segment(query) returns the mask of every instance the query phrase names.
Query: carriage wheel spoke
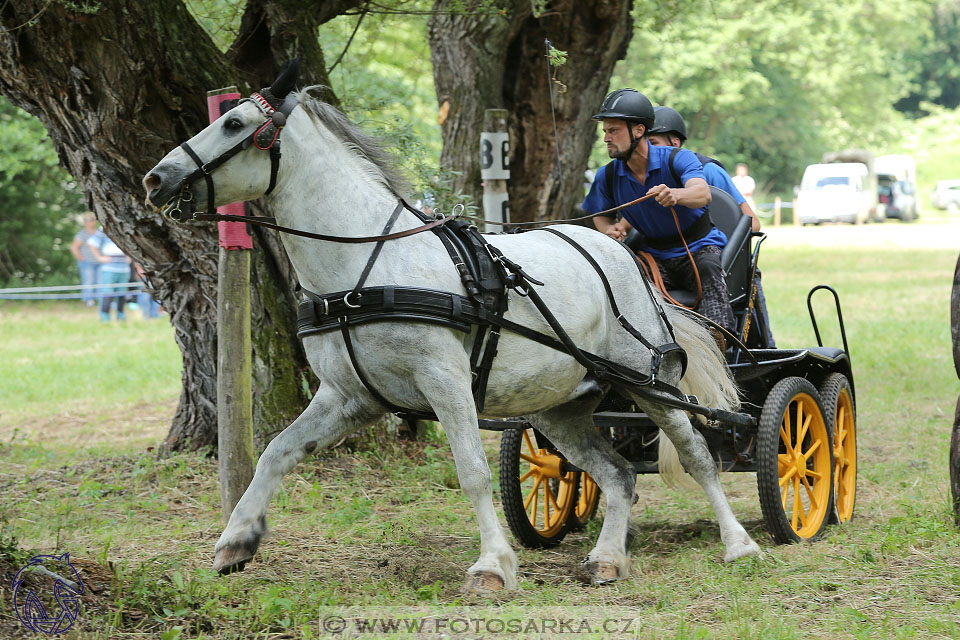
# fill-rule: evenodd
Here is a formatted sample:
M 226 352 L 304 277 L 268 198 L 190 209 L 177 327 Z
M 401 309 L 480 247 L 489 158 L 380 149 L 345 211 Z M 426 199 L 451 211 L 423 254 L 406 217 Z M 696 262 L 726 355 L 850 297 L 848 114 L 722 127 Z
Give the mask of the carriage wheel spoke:
M 533 465 L 539 466 L 539 460 L 531 455 L 525 454 L 521 452 L 518 456 L 522 459 Z
M 813 453 L 818 449 L 822 441 L 818 439 L 813 442 L 806 452 L 803 452 L 804 458 L 809 459 Z
M 781 494 L 781 500 L 782 506 L 785 512 L 787 509 L 787 502 L 790 485 L 789 483 L 782 485 Z
M 519 483 L 522 483 L 528 478 L 539 470 L 535 467 L 529 470 L 523 475 L 519 478 Z
M 793 508 L 791 521 L 791 525 L 794 530 L 798 530 L 798 520 L 800 513 L 802 510 L 802 504 L 800 499 L 799 486 L 799 478 L 794 478 L 793 487 Z
M 527 498 L 524 502 L 525 510 L 529 511 L 531 502 L 534 502 L 534 516 L 536 512 L 536 502 L 535 502 L 538 488 L 542 481 L 542 476 L 538 476 L 535 480 L 532 488 Z
M 800 427 L 798 428 L 797 443 L 797 448 L 802 447 L 802 443 L 804 438 L 807 434 L 810 425 L 814 416 L 811 414 L 805 417 L 801 424 L 798 418 L 798 423 L 800 423 Z M 799 405 L 798 412 L 802 412 L 802 404 Z
M 810 511 L 818 509 L 819 505 L 815 496 L 813 489 L 806 478 L 800 478 L 805 488 L 809 498 L 810 502 Z
M 538 450 L 533 444 L 528 431 L 524 430 L 523 434 L 523 438 L 528 450 L 532 453 Z

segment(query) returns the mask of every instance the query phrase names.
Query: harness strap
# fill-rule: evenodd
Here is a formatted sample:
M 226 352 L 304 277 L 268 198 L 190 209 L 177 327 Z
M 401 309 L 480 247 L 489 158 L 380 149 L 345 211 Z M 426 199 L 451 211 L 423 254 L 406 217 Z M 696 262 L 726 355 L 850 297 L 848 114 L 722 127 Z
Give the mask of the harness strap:
M 663 355 L 671 351 L 679 350 L 682 355 L 682 372 L 685 373 L 687 361 L 686 354 L 676 342 L 668 343 L 659 347 L 652 344 L 623 316 L 617 304 L 608 278 L 594 258 L 580 245 L 557 229 L 543 229 L 561 238 L 577 250 L 582 256 L 595 270 L 600 278 L 605 290 L 611 308 L 621 326 L 651 351 L 653 358 L 651 365 L 652 374 L 654 378 L 658 372 Z
M 353 308 L 344 303 L 349 291 L 320 295 L 304 290 L 308 299 L 300 303 L 298 338 L 339 328 L 343 336 L 353 365 L 361 381 L 379 401 L 396 413 L 424 417 L 431 415 L 399 407 L 388 402 L 372 387 L 357 363 L 346 327 L 370 322 L 404 320 L 433 323 L 467 332 L 477 323 L 490 323 L 545 346 L 571 355 L 599 380 L 641 395 L 657 402 L 724 422 L 750 427 L 756 423 L 751 416 L 702 406 L 673 386 L 575 346 L 549 311 L 545 317 L 558 337 L 551 336 L 496 316 L 468 298 L 447 292 L 403 287 L 365 287 L 359 308 Z M 394 311 L 384 314 L 382 303 L 389 295 L 394 297 Z M 533 290 L 530 298 L 541 312 L 546 308 L 543 302 Z M 456 322 L 452 319 L 456 308 L 461 315 Z
M 406 409 L 392 403 L 382 396 L 370 382 L 364 374 L 362 369 L 358 363 L 349 332 L 349 322 L 347 316 L 341 316 L 339 320 L 339 324 L 349 358 L 354 369 L 360 381 L 363 385 L 375 398 L 379 402 L 390 409 L 393 413 L 402 413 L 415 418 L 431 418 L 436 417 L 431 413 L 426 413 L 414 410 Z
M 379 240 L 375 246 L 363 270 L 357 283 L 354 288 L 353 293 L 359 296 L 359 293 L 382 250 L 386 240 Z M 400 213 L 404 208 L 402 201 L 397 204 L 394 210 L 383 229 L 381 233 L 381 237 L 385 236 L 390 230 L 398 218 Z
M 241 222 L 260 226 L 293 235 L 314 239 L 339 243 L 358 244 L 391 240 L 409 236 L 441 226 L 455 219 L 453 216 L 448 216 L 414 228 L 379 236 L 347 237 L 322 234 L 289 228 L 270 222 L 274 218 L 262 217 L 254 217 L 220 214 L 197 214 L 194 218 L 195 220 Z

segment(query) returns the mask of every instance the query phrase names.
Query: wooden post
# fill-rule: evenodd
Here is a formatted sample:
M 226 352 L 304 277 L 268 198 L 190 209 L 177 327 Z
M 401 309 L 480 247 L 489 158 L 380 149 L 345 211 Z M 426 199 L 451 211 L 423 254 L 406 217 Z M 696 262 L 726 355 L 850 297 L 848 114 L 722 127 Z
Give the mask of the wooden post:
M 226 522 L 253 477 L 252 384 L 250 306 L 250 272 L 252 241 L 246 224 L 233 222 L 218 222 L 219 238 L 217 325 L 218 342 L 217 387 L 218 442 L 219 473 L 222 513 Z M 221 103 L 227 100 L 241 97 L 234 87 L 208 92 L 208 109 L 211 123 L 221 116 Z M 239 202 L 217 207 L 220 214 L 246 215 L 245 203 Z
M 950 485 L 955 522 L 960 526 L 960 396 L 957 402 L 950 446 L 949 465 Z M 959 258 L 955 270 L 951 300 L 951 326 L 952 348 L 956 374 L 960 379 L 960 260 Z
M 798 216 L 797 200 L 795 197 L 792 201 L 792 208 L 793 224 L 796 226 L 801 226 L 800 219 L 799 214 Z
M 483 182 L 483 203 L 486 232 L 498 232 L 504 230 L 500 223 L 510 222 L 507 182 L 510 176 L 509 165 L 509 135 L 507 129 L 508 111 L 504 109 L 486 109 L 484 115 L 483 128 L 480 141 L 481 175 Z
M 782 208 L 782 201 L 780 197 L 776 195 L 774 203 L 774 226 L 778 228 L 781 224 Z

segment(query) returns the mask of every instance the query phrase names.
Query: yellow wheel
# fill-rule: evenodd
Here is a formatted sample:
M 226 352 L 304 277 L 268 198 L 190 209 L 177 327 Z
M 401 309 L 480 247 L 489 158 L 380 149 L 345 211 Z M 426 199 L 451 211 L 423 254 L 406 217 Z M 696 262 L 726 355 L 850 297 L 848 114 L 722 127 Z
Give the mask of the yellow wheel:
M 567 521 L 578 505 L 578 471 L 563 472 L 564 459 L 547 448 L 540 448 L 537 444 L 534 429 L 509 429 L 504 431 L 501 439 L 500 468 L 501 497 L 505 516 L 512 533 L 519 542 L 528 548 L 547 548 L 559 544 L 568 531 Z
M 601 491 L 597 484 L 587 472 L 579 472 L 579 492 L 578 499 L 573 512 L 568 521 L 570 531 L 578 531 L 584 528 L 588 521 L 595 515 L 598 506 Z
M 842 374 L 831 374 L 824 382 L 820 389 L 820 393 L 828 426 L 833 440 L 834 498 L 836 510 L 831 518 L 831 522 L 842 523 L 849 521 L 853 516 L 856 492 L 857 463 L 856 442 L 856 415 L 851 386 L 848 379 Z
M 833 510 L 833 455 L 830 436 L 818 392 L 809 381 L 798 377 L 790 377 L 777 382 L 768 396 L 761 413 L 757 439 L 757 478 L 760 503 L 766 525 L 775 541 L 782 544 L 815 539 L 821 535 Z

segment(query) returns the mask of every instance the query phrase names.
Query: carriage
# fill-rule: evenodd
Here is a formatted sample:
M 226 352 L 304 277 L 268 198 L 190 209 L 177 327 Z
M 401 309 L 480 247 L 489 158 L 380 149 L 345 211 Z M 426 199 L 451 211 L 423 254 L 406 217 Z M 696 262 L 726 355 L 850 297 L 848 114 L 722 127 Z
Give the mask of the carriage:
M 842 523 L 852 518 L 856 487 L 856 433 L 853 377 L 838 296 L 833 289 L 822 284 L 810 290 L 807 303 L 818 346 L 791 350 L 770 348 L 765 316 L 753 305 L 759 248 L 766 235 L 751 231 L 749 220 L 729 195 L 713 186 L 710 216 L 730 239 L 722 257 L 740 339 L 748 349 L 737 348 L 727 351 L 727 364 L 742 394 L 742 409 L 757 420 L 754 429 L 707 422 L 699 428 L 721 472 L 756 472 L 759 498 L 766 527 L 774 540 L 780 544 L 817 539 L 828 524 Z M 584 527 L 597 511 L 601 491 L 590 475 L 570 463 L 547 438 L 521 417 L 480 421 L 480 428 L 502 432 L 500 448 L 500 482 L 503 511 L 514 537 L 527 548 L 544 548 L 558 545 L 567 533 Z M 663 468 L 659 428 L 628 399 L 613 391 L 606 396 L 594 415 L 594 425 L 623 457 L 632 463 L 637 474 L 659 473 Z M 833 295 L 844 348 L 824 347 L 811 300 L 819 290 Z M 688 291 L 669 291 L 675 300 L 692 306 L 694 295 Z

